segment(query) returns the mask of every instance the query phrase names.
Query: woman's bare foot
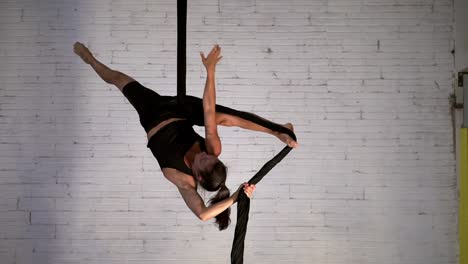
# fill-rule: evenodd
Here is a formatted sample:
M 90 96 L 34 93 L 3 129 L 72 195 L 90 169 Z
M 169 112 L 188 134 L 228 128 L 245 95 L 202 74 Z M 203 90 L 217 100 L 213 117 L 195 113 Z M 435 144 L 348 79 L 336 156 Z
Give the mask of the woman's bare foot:
M 81 57 L 85 63 L 90 64 L 93 60 L 94 58 L 88 48 L 81 43 L 80 42 L 76 42 L 74 45 L 74 51 L 77 55 Z
M 278 134 L 277 136 L 282 142 L 286 143 L 289 147 L 294 148 L 298 146 L 297 142 L 292 139 L 289 135 L 285 133 L 280 133 L 282 134 Z M 285 127 L 292 131 L 294 131 L 293 125 L 291 123 L 287 123 L 283 125 Z

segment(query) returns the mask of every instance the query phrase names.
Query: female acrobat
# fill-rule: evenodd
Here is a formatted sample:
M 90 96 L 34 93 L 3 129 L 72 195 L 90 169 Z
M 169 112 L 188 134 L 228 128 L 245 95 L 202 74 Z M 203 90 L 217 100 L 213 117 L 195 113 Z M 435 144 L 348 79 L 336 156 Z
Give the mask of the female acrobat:
M 147 146 L 152 152 L 158 162 L 165 177 L 177 187 L 186 204 L 199 219 L 205 221 L 214 217 L 220 230 L 226 229 L 230 222 L 230 206 L 237 201 L 238 193 L 242 189 L 250 199 L 255 189 L 255 185 L 243 184 L 230 197 L 230 190 L 225 186 L 227 167 L 217 158 L 223 149 L 217 130 L 217 125 L 228 126 L 236 126 L 246 129 L 268 133 L 277 137 L 291 147 L 296 147 L 297 143 L 289 135 L 276 132 L 239 117 L 215 111 L 216 102 L 215 85 L 215 71 L 217 63 L 221 60 L 221 48 L 216 44 L 206 57 L 203 52 L 199 53 L 207 72 L 207 77 L 202 102 L 202 107 L 192 108 L 184 109 L 177 105 L 177 96 L 164 96 L 144 86 L 124 73 L 111 69 L 97 60 L 83 44 L 76 42 L 74 46 L 74 52 L 81 57 L 85 63 L 89 64 L 104 81 L 117 87 L 138 112 L 140 122 L 147 134 L 148 142 Z M 218 192 L 210 201 L 210 205 L 206 207 L 202 198 L 197 191 L 197 183 L 209 192 Z M 197 134 L 193 129 L 194 124 L 205 126 L 205 139 Z M 293 131 L 293 126 L 288 123 L 283 125 Z M 202 99 L 189 96 L 193 99 Z

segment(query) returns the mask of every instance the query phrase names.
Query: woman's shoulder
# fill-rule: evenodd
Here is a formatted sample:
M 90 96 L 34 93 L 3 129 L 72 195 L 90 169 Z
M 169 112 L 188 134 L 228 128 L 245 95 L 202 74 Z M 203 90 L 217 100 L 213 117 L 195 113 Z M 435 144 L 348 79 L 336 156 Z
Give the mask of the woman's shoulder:
M 196 189 L 197 187 L 197 183 L 194 178 L 190 175 L 173 168 L 163 168 L 162 170 L 163 174 L 167 180 L 168 180 L 179 188 L 185 189 L 190 188 Z

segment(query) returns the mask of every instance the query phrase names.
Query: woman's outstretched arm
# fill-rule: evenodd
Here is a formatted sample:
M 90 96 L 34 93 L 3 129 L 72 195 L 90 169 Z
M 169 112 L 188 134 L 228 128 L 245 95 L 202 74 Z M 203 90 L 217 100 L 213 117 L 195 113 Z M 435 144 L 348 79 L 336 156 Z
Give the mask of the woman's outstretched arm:
M 218 156 L 221 152 L 221 143 L 217 131 L 217 125 L 230 126 L 237 126 L 246 129 L 267 133 L 275 136 L 291 147 L 297 147 L 297 142 L 292 139 L 288 134 L 277 132 L 240 117 L 228 114 L 216 112 L 215 72 L 216 65 L 222 57 L 220 55 L 221 49 L 219 45 L 215 45 L 206 58 L 202 51 L 200 54 L 207 71 L 207 76 L 203 98 L 204 123 L 206 134 L 206 145 L 208 151 L 211 154 Z M 288 123 L 283 126 L 293 131 L 292 124 Z M 259 116 L 252 114 L 258 118 L 269 121 Z
M 178 187 L 180 193 L 184 200 L 186 204 L 191 210 L 200 220 L 205 221 L 213 218 L 234 204 L 237 200 L 238 195 L 242 188 L 246 195 L 250 198 L 252 197 L 256 187 L 254 184 L 243 183 L 241 187 L 228 198 L 206 207 L 203 200 L 198 193 L 195 188 L 188 186 Z
M 207 76 L 205 86 L 203 97 L 203 110 L 204 114 L 205 136 L 206 147 L 208 153 L 217 156 L 219 156 L 221 152 L 221 142 L 217 132 L 216 113 L 216 103 L 215 80 L 215 71 L 216 65 L 222 57 L 220 55 L 221 49 L 219 45 L 215 45 L 206 58 L 202 51 L 200 53 L 202 61 L 205 66 L 207 72 Z
M 178 188 L 180 193 L 186 204 L 191 210 L 200 220 L 205 221 L 210 219 L 216 216 L 231 206 L 237 200 L 237 196 L 233 195 L 215 204 L 206 207 L 204 201 L 197 192 L 195 188 L 190 187 L 186 188 Z

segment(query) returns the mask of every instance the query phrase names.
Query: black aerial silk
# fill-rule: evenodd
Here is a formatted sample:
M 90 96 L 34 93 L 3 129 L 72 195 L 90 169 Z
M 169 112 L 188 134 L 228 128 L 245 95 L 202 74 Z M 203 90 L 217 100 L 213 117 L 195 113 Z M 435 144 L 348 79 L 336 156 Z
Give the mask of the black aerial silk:
M 178 104 L 188 113 L 194 115 L 194 124 L 203 125 L 203 117 L 196 117 L 197 113 L 203 113 L 203 109 L 202 100 L 191 96 L 186 96 L 186 32 L 187 10 L 187 0 L 177 0 L 177 15 L 178 19 L 177 26 L 177 92 Z M 243 264 L 244 243 L 247 227 L 248 217 L 250 206 L 250 200 L 244 192 L 239 192 L 237 210 L 237 220 L 231 254 L 231 264 Z M 254 114 L 248 112 L 240 111 L 220 105 L 216 105 L 216 112 L 219 112 L 240 117 L 280 133 L 286 133 L 296 141 L 296 136 L 292 131 L 280 125 L 262 118 Z M 250 184 L 256 184 L 293 149 L 286 145 L 278 154 L 264 165 L 248 182 Z

